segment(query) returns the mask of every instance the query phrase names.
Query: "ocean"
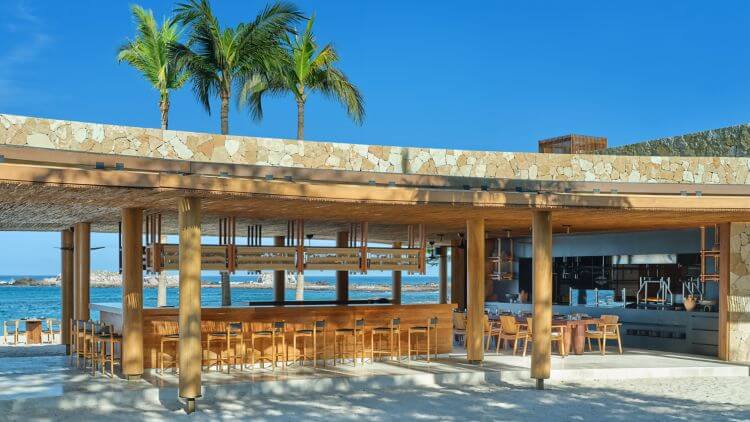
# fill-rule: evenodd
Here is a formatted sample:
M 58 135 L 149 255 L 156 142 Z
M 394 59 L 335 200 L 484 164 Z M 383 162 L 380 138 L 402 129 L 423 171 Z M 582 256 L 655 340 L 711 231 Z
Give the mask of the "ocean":
M 61 319 L 61 295 L 59 287 L 11 286 L 0 284 L 0 321 L 32 317 Z M 239 305 L 252 301 L 273 301 L 273 289 L 256 289 L 238 288 L 232 290 L 232 299 L 234 304 Z M 90 290 L 90 302 L 122 302 L 121 288 L 95 288 Z M 402 292 L 402 303 L 438 303 L 438 291 Z M 350 276 L 350 285 L 390 285 L 390 276 Z M 204 306 L 221 306 L 221 292 L 219 288 L 204 288 L 201 292 L 201 301 Z M 390 291 L 349 290 L 350 299 L 364 299 L 391 298 Z M 305 300 L 335 300 L 335 290 L 305 290 Z M 402 286 L 437 283 L 437 277 L 425 276 L 405 276 L 402 281 Z M 144 292 L 144 306 L 157 306 L 157 288 L 146 288 Z M 0 283 L 23 278 L 42 279 L 55 276 L 43 275 L 0 275 Z M 305 281 L 335 285 L 334 276 L 305 276 Z M 168 288 L 168 305 L 178 306 L 178 288 Z M 256 276 L 232 276 L 232 281 L 254 281 Z M 203 275 L 202 280 L 219 283 L 219 276 Z M 294 300 L 294 289 L 286 289 L 286 300 Z M 92 318 L 99 317 L 92 312 Z

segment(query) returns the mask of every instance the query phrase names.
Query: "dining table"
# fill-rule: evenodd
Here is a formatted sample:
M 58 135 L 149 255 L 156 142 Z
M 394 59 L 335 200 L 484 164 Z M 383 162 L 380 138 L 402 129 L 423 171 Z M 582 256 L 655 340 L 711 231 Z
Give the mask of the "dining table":
M 20 320 L 25 323 L 25 328 L 26 344 L 42 344 L 42 320 L 37 318 L 26 318 Z

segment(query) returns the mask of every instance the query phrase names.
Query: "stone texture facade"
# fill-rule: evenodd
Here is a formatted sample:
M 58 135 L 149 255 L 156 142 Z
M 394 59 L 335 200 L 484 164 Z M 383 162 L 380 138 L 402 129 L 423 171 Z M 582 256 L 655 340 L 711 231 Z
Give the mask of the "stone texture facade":
M 750 223 L 732 223 L 730 230 L 730 269 L 728 299 L 729 342 L 728 357 L 729 361 L 750 362 Z
M 715 156 L 728 157 L 745 157 L 750 156 L 750 124 L 740 125 L 670 137 L 605 149 L 599 153 L 612 155 L 675 156 L 696 156 L 711 157 Z
M 519 180 L 598 181 L 660 183 L 733 184 L 750 184 L 750 158 L 588 155 L 466 151 L 453 149 L 417 148 L 290 140 L 183 132 L 23 117 L 0 114 L 0 144 L 5 144 L 63 150 L 207 162 L 375 172 L 513 179 Z

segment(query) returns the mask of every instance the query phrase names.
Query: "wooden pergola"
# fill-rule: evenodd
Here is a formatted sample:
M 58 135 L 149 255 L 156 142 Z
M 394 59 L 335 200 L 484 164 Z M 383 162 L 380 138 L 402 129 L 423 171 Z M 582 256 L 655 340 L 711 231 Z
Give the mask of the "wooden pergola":
M 62 235 L 63 320 L 88 318 L 90 231 L 122 232 L 123 330 L 122 368 L 125 375 L 134 378 L 143 374 L 143 247 L 150 270 L 175 269 L 179 271 L 180 396 L 191 402 L 200 395 L 201 375 L 200 319 L 200 269 L 241 270 L 283 270 L 328 269 L 337 271 L 337 283 L 344 285 L 348 272 L 382 269 L 398 272 L 404 271 L 423 272 L 425 239 L 443 238 L 446 248 L 460 236 L 465 236 L 466 250 L 453 254 L 456 268 L 463 253 L 466 257 L 466 280 L 454 270 L 454 293 L 465 287 L 468 314 L 467 353 L 469 362 L 480 363 L 485 355 L 482 347 L 485 279 L 485 238 L 510 231 L 515 235 L 533 235 L 534 343 L 531 374 L 541 388 L 550 372 L 552 234 L 571 228 L 576 232 L 631 231 L 718 225 L 722 233 L 729 233 L 729 223 L 750 221 L 750 186 L 668 184 L 553 182 L 499 180 L 491 187 L 466 186 L 466 178 L 396 175 L 392 184 L 384 175 L 355 172 L 213 164 L 204 166 L 176 160 L 130 158 L 26 148 L 0 147 L 4 160 L 0 166 L 0 230 L 60 231 Z M 719 355 L 728 356 L 727 303 L 729 236 L 721 236 L 722 264 Z M 264 236 L 274 237 L 276 246 L 238 245 L 231 240 L 238 227 L 249 227 L 262 225 Z M 337 247 L 327 249 L 304 246 L 304 232 L 337 241 Z M 202 235 L 220 236 L 224 241 L 208 250 L 200 241 Z M 153 224 L 144 232 L 144 219 L 152 221 L 159 215 L 158 237 L 153 235 Z M 178 234 L 178 244 L 161 244 L 161 234 Z M 291 220 L 304 225 L 304 231 L 290 231 Z M 370 248 L 369 243 L 393 244 L 392 248 Z M 444 263 L 440 271 L 442 281 L 448 277 Z M 359 226 L 359 237 L 354 237 L 353 224 Z M 441 301 L 448 295 L 441 284 Z M 143 245 L 144 234 L 151 240 Z

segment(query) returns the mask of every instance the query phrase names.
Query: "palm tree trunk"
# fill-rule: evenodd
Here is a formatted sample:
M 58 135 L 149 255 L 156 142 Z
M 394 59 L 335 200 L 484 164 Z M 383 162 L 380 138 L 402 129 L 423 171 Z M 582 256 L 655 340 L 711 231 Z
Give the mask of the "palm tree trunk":
M 170 104 L 168 94 L 163 94 L 161 97 L 160 102 L 161 122 L 161 126 L 162 130 L 168 130 L 168 117 Z
M 297 139 L 302 140 L 304 136 L 304 114 L 305 100 L 297 100 L 298 121 L 297 124 Z
M 226 135 L 228 134 L 229 125 L 228 121 L 229 107 L 229 93 L 221 93 L 221 134 Z

